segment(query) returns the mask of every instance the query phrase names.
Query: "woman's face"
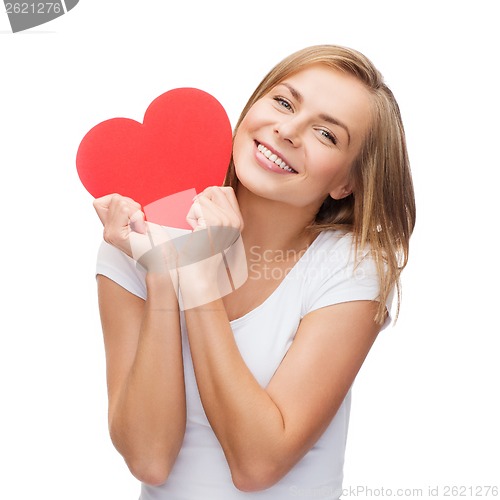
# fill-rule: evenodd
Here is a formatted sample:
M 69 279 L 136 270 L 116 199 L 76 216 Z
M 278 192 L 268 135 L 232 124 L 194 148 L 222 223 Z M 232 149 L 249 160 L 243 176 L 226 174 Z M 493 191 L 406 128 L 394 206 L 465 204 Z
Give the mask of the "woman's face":
M 241 184 L 250 191 L 262 197 L 287 203 L 299 207 L 310 207 L 318 209 L 328 195 L 335 199 L 341 199 L 351 193 L 349 174 L 352 163 L 359 152 L 370 123 L 370 97 L 363 84 L 352 76 L 333 70 L 323 65 L 313 65 L 287 78 L 254 104 L 241 123 L 234 140 L 233 157 L 237 176 Z

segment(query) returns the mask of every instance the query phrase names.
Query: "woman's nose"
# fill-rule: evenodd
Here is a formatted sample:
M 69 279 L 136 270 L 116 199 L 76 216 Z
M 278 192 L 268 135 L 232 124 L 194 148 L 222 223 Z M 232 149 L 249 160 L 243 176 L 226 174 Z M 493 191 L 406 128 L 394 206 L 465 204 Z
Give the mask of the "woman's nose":
M 296 147 L 300 145 L 301 141 L 301 126 L 299 120 L 294 117 L 289 117 L 289 118 L 280 122 L 275 125 L 274 132 L 280 139 L 285 141 Z

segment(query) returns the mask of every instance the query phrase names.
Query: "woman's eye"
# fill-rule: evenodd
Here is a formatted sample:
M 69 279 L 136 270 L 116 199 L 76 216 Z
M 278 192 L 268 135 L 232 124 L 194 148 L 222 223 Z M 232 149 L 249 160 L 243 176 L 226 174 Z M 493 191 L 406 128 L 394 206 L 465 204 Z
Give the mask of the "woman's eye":
M 289 101 L 281 97 L 274 97 L 274 100 L 281 106 L 288 110 L 292 110 L 292 107 Z
M 337 144 L 337 138 L 333 135 L 327 130 L 321 129 L 320 132 L 320 134 L 335 145 Z

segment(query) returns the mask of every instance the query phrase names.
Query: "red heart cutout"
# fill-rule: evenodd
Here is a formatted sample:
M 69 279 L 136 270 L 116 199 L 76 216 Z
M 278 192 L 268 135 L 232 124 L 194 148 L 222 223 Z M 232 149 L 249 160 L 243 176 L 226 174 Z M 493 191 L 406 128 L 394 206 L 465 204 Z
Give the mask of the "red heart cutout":
M 162 225 L 189 228 L 184 218 L 191 205 L 193 196 L 211 185 L 222 185 L 231 156 L 232 134 L 230 122 L 222 105 L 210 94 L 195 88 L 178 88 L 162 94 L 147 107 L 142 124 L 134 120 L 125 118 L 115 118 L 99 123 L 85 135 L 79 146 L 76 159 L 77 170 L 81 181 L 90 194 L 97 198 L 112 193 L 130 197 L 142 205 L 148 220 Z

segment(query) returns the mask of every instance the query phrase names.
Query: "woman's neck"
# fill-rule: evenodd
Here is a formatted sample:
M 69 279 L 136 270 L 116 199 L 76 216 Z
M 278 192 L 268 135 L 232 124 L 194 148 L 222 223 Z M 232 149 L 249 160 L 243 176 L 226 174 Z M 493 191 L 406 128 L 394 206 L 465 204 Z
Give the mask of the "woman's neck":
M 292 250 L 301 251 L 315 239 L 315 234 L 307 228 L 314 219 L 315 211 L 307 208 L 297 207 L 280 202 L 263 198 L 253 194 L 240 184 L 237 189 L 237 196 L 240 209 L 244 220 L 243 239 L 245 246 L 259 247 L 263 250 L 283 251 Z

